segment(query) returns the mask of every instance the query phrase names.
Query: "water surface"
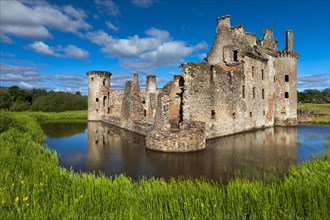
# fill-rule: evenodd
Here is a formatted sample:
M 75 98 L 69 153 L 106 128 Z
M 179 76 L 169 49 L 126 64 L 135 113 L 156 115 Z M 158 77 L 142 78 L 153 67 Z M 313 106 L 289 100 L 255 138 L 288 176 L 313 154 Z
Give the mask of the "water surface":
M 124 173 L 136 180 L 143 176 L 168 179 L 172 177 L 177 178 L 181 176 L 196 178 L 204 178 L 225 183 L 230 179 L 238 176 L 250 179 L 258 178 L 266 181 L 274 177 L 285 175 L 290 166 L 315 157 L 329 150 L 330 136 L 330 127 L 323 125 L 300 125 L 296 127 L 276 127 L 214 139 L 206 142 L 206 147 L 205 151 L 186 153 L 164 153 L 146 150 L 144 137 L 122 129 L 99 122 L 67 122 L 63 123 L 46 123 L 41 125 L 47 135 L 46 144 L 57 151 L 60 156 L 60 166 L 70 169 L 72 167 L 76 171 L 103 173 L 107 176 L 113 176 Z

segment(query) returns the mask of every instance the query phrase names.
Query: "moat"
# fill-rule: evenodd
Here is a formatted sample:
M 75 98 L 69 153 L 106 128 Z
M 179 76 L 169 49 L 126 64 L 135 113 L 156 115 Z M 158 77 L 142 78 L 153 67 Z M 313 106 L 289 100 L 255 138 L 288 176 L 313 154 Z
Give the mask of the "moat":
M 186 153 L 164 153 L 146 150 L 144 137 L 125 130 L 98 122 L 62 122 L 60 123 L 44 123 L 42 127 L 46 135 L 46 144 L 60 155 L 60 166 L 70 169 L 71 166 L 75 171 L 103 173 L 107 176 L 113 176 L 123 173 L 137 181 L 142 176 L 168 179 L 181 177 L 202 178 L 216 181 L 220 180 L 224 183 L 237 176 L 251 179 L 255 178 L 268 180 L 274 177 L 282 176 L 286 174 L 290 166 L 315 157 L 330 149 L 330 127 L 326 125 L 300 125 L 296 127 L 276 127 L 214 139 L 206 141 L 206 147 L 205 151 Z

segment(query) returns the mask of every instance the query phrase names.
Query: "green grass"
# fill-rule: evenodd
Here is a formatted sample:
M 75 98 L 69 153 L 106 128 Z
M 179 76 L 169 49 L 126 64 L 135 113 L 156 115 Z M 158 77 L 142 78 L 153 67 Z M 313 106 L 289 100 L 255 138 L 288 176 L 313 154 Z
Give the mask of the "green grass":
M 305 103 L 298 103 L 297 106 L 298 110 L 308 110 L 310 113 L 311 111 L 318 112 L 320 114 L 329 115 L 330 117 L 330 104 L 321 104 Z
M 325 124 L 330 124 L 330 117 L 319 117 L 311 120 L 312 123 Z
M 107 178 L 103 175 L 79 174 L 58 167 L 58 158 L 55 152 L 45 148 L 39 144 L 43 138 L 42 130 L 36 120 L 50 117 L 50 115 L 44 116 L 14 114 L 15 118 L 8 114 L 1 114 L 1 118 L 6 118 L 12 126 L 5 126 L 0 136 L 0 219 L 84 219 L 88 218 L 99 219 L 258 219 L 327 219 L 330 211 L 330 153 L 313 161 L 306 162 L 291 168 L 287 176 L 270 184 L 259 181 L 249 181 L 241 179 L 236 179 L 225 186 L 202 180 L 175 180 L 167 181 L 160 179 L 143 179 L 134 183 L 130 178 L 121 175 L 114 178 Z M 61 118 L 55 114 L 56 119 Z
M 75 111 L 55 112 L 14 112 L 13 114 L 18 117 L 24 116 L 30 116 L 34 118 L 39 122 L 52 121 L 52 122 L 61 121 L 68 121 L 66 120 L 75 121 L 82 121 L 82 120 L 86 121 L 87 119 L 87 110 L 79 110 Z
M 298 110 L 301 110 L 309 112 L 309 113 L 312 112 L 322 115 L 322 116 L 315 118 L 310 121 L 313 123 L 326 124 L 330 124 L 330 104 L 322 104 L 304 103 L 298 103 L 298 107 L 297 105 Z

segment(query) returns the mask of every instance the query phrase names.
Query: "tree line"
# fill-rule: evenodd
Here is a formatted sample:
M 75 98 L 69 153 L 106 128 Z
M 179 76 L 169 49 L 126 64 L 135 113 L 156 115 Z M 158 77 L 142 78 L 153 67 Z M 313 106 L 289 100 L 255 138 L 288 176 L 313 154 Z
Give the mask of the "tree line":
M 57 112 L 73 110 L 87 110 L 87 96 L 82 96 L 80 92 L 78 91 L 74 94 L 63 92 L 48 91 L 41 89 L 33 89 L 28 91 L 21 89 L 17 86 L 12 86 L 8 88 L 0 88 L 0 109 L 5 109 L 11 111 L 36 111 L 53 112 Z
M 320 91 L 316 89 L 307 89 L 302 92 L 299 92 L 298 90 L 297 98 L 299 103 L 320 103 L 318 104 L 330 103 L 330 88 L 323 89 L 325 90 Z
M 56 112 L 72 110 L 83 110 L 87 109 L 87 96 L 82 96 L 78 90 L 75 94 L 65 92 L 61 92 L 47 91 L 43 89 L 33 89 L 28 91 L 21 89 L 17 86 L 12 86 L 8 88 L 0 88 L 0 109 L 4 109 L 12 111 L 35 111 Z M 298 92 L 298 103 L 330 103 L 330 88 L 327 88 L 321 91 L 314 89 L 307 89 L 302 92 Z

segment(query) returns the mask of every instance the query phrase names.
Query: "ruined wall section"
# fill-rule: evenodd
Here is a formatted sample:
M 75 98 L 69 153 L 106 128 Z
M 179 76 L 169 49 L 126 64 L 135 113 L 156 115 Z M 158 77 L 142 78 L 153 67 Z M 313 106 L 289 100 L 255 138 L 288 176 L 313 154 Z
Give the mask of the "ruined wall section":
M 145 118 L 143 114 L 144 110 L 143 103 L 143 101 L 145 98 L 142 93 L 139 86 L 138 79 L 138 75 L 134 73 L 134 80 L 132 81 L 126 81 L 124 94 L 121 111 L 121 127 L 142 134 L 146 135 L 147 131 L 146 127 Z
M 237 71 L 227 70 L 223 69 L 217 65 L 211 65 L 207 63 L 187 63 L 183 65 L 182 75 L 185 80 L 183 107 L 184 120 L 200 121 L 205 122 L 207 138 L 212 138 L 254 129 L 273 126 L 274 122 L 274 84 L 273 79 L 274 73 L 268 65 L 267 59 L 257 59 L 246 56 L 244 64 L 237 65 Z
M 272 29 L 268 28 L 265 28 L 263 32 L 264 32 L 263 34 L 263 38 L 261 42 L 261 45 L 262 47 L 274 50 L 277 50 L 277 46 L 276 45 L 278 41 L 273 37 L 273 33 Z
M 104 116 L 103 114 L 102 120 L 105 121 L 109 122 L 114 125 L 119 126 L 121 126 L 121 117 L 122 107 L 125 90 L 110 89 L 109 94 L 109 103 L 108 107 L 107 112 Z
M 275 106 L 274 93 L 274 85 L 275 87 L 274 78 L 274 70 L 272 61 L 273 57 L 268 57 L 268 60 L 263 59 L 259 59 L 253 58 L 246 56 L 244 65 L 245 75 L 244 85 L 242 85 L 242 93 L 246 93 L 242 97 L 245 103 L 246 107 L 244 115 L 246 116 L 241 120 L 245 120 L 249 124 L 244 126 L 246 130 L 258 128 L 263 127 L 269 127 L 274 125 L 274 110 Z
M 187 121 L 183 120 L 182 113 L 182 96 L 184 94 L 182 77 L 175 76 L 174 80 L 165 85 L 159 94 L 155 121 L 153 128 L 146 138 L 146 148 L 153 150 L 167 152 L 185 152 L 203 150 L 205 147 L 205 123 L 191 120 Z

